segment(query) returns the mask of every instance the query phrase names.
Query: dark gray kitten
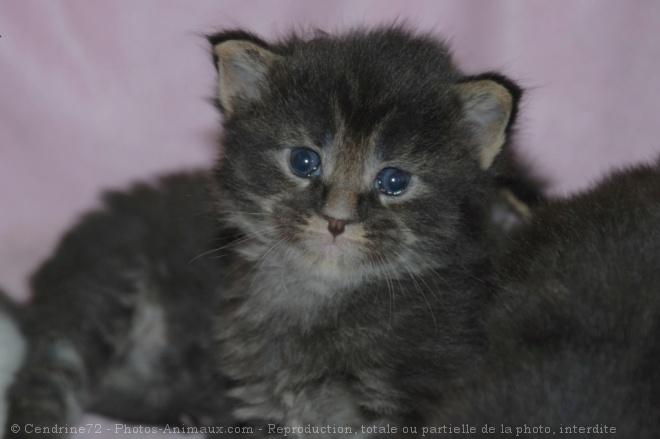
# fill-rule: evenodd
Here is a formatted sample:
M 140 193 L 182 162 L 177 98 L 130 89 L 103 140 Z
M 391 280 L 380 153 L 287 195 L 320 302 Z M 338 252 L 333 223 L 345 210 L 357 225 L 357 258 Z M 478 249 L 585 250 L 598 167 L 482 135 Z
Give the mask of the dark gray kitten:
M 473 356 L 485 346 L 479 316 L 490 293 L 491 261 L 511 226 L 522 221 L 525 211 L 516 200 L 535 201 L 535 186 L 519 168 L 507 142 L 521 90 L 499 74 L 466 77 L 453 65 L 445 44 L 393 27 L 372 32 L 354 31 L 338 38 L 320 34 L 306 40 L 296 36 L 272 45 L 239 30 L 210 37 L 219 74 L 218 102 L 224 116 L 223 157 L 209 180 L 204 173 L 174 176 L 124 192 L 106 195 L 106 209 L 89 215 L 63 239 L 56 253 L 33 277 L 34 299 L 22 318 L 29 345 L 26 361 L 10 391 L 10 424 L 52 425 L 70 423 L 81 408 L 131 422 L 231 425 L 244 421 L 268 434 L 268 423 L 289 427 L 331 425 L 362 433 L 361 426 L 416 421 L 420 407 L 439 398 L 473 367 Z
M 453 66 L 446 47 L 427 37 L 414 36 L 397 28 L 371 32 L 355 31 L 338 38 L 320 34 L 309 40 L 294 37 L 271 45 L 245 32 L 225 32 L 210 37 L 219 72 L 218 101 L 224 116 L 224 158 L 216 168 L 214 189 L 218 212 L 224 213 L 224 223 L 239 230 L 247 239 L 231 248 L 236 255 L 230 288 L 223 290 L 215 331 L 220 370 L 237 383 L 230 394 L 240 401 L 233 415 L 275 434 L 277 424 L 302 437 L 370 436 L 363 426 L 411 426 L 429 403 L 439 399 L 473 368 L 485 342 L 479 318 L 491 290 L 491 271 L 486 238 L 487 208 L 495 192 L 491 167 L 502 150 L 519 94 L 518 88 L 498 75 L 467 77 Z
M 540 438 L 569 433 L 571 437 L 618 436 L 629 438 L 657 438 L 660 428 L 660 256 L 660 162 L 616 172 L 593 189 L 565 200 L 551 202 L 537 213 L 532 223 L 511 248 L 501 275 L 503 285 L 494 302 L 487 327 L 492 342 L 482 376 L 452 399 L 429 424 L 433 426 L 469 424 L 477 428 L 477 434 L 460 437 L 509 437 Z M 481 434 L 484 424 L 494 427 L 493 433 Z
M 105 195 L 105 209 L 85 216 L 78 226 L 64 236 L 54 256 L 44 264 L 32 278 L 33 300 L 22 312 L 22 326 L 29 342 L 26 358 L 9 393 L 10 407 L 8 425 L 17 424 L 22 427 L 18 437 L 32 437 L 23 427 L 28 424 L 51 427 L 56 424 L 73 426 L 81 411 L 92 411 L 124 421 L 146 424 L 228 425 L 233 421 L 228 417 L 232 402 L 225 394 L 227 382 L 215 369 L 212 350 L 212 316 L 217 290 L 224 288 L 225 259 L 195 258 L 211 246 L 225 241 L 211 210 L 206 193 L 206 173 L 174 175 L 160 180 L 154 185 L 139 184 L 126 193 L 116 192 Z

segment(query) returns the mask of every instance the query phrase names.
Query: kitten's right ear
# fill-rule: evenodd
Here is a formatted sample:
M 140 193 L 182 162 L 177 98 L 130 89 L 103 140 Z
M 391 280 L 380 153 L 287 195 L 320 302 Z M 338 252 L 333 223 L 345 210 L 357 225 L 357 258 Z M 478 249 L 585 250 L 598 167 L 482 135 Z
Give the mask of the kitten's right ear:
M 519 101 L 523 90 L 506 77 L 495 73 L 489 73 L 467 78 L 455 86 L 456 90 L 464 108 L 464 114 L 479 142 L 477 154 L 480 166 L 484 170 L 489 169 L 495 159 L 500 153 L 505 143 L 516 116 Z
M 218 73 L 218 100 L 224 115 L 231 115 L 241 102 L 255 101 L 260 99 L 266 77 L 271 66 L 280 56 L 271 51 L 266 43 L 257 37 L 244 31 L 228 31 L 209 36 L 208 39 L 213 48 L 213 57 Z

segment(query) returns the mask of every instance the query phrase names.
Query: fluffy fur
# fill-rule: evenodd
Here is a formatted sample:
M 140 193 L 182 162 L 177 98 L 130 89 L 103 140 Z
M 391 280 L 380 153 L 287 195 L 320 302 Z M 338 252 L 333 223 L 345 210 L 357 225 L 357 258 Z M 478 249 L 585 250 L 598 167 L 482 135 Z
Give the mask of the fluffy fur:
M 436 426 L 467 423 L 478 428 L 478 434 L 466 437 L 511 437 L 501 431 L 501 424 L 511 427 L 515 435 L 517 427 L 532 427 L 517 437 L 547 437 L 546 427 L 557 434 L 569 432 L 574 437 L 594 437 L 585 427 L 615 428 L 617 435 L 629 438 L 656 438 L 660 427 L 660 282 L 660 167 L 659 163 L 616 172 L 593 189 L 568 199 L 552 202 L 537 213 L 533 222 L 511 249 L 502 273 L 503 286 L 496 299 L 487 326 L 491 339 L 490 353 L 480 379 L 452 399 L 452 404 L 443 408 L 429 424 Z M 480 434 L 484 424 L 496 427 L 496 434 Z M 540 433 L 531 428 L 543 426 Z M 572 431 L 575 426 L 586 429 Z
M 215 371 L 212 350 L 211 321 L 216 289 L 224 287 L 222 275 L 226 265 L 222 259 L 196 258 L 211 246 L 223 242 L 217 223 L 209 214 L 210 207 L 205 192 L 205 173 L 170 176 L 151 185 L 141 184 L 124 193 L 115 192 L 106 195 L 104 210 L 87 215 L 61 242 L 54 256 L 42 266 L 32 279 L 34 300 L 23 312 L 29 344 L 26 360 L 10 390 L 10 419 L 12 424 L 61 425 L 74 421 L 82 409 L 129 422 L 150 423 L 229 425 L 227 416 L 233 402 L 225 396 L 226 380 Z
M 210 37 L 219 73 L 219 106 L 224 115 L 224 155 L 215 172 L 215 200 L 224 222 L 240 231 L 247 238 L 230 249 L 239 255 L 232 269 L 231 287 L 223 292 L 216 332 L 220 370 L 238 383 L 231 394 L 241 401 L 233 414 L 239 419 L 262 426 L 268 422 L 288 427 L 337 425 L 362 434 L 361 425 L 416 424 L 421 409 L 440 398 L 471 370 L 485 342 L 479 320 L 491 290 L 491 269 L 487 246 L 488 206 L 497 192 L 492 173 L 515 113 L 519 89 L 498 74 L 467 78 L 454 66 L 446 46 L 426 36 L 416 36 L 395 27 L 369 32 L 355 31 L 339 37 L 318 34 L 309 39 L 294 37 L 272 45 L 244 32 L 226 32 Z M 412 175 L 410 186 L 400 197 L 380 193 L 374 183 L 381 168 L 398 167 Z M 292 151 L 301 146 L 317 152 L 323 165 L 317 178 L 297 177 L 288 162 Z M 329 232 L 333 220 L 346 223 L 345 232 L 335 237 Z

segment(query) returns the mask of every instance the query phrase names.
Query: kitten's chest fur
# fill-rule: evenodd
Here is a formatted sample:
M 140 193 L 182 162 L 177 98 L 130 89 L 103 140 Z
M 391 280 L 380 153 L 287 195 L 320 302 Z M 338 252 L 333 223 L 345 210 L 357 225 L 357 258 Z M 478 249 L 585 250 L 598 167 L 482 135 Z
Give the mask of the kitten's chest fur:
M 217 324 L 217 337 L 223 345 L 220 351 L 228 369 L 235 365 L 234 377 L 243 379 L 275 376 L 283 367 L 296 370 L 290 379 L 305 381 L 320 368 L 337 369 L 346 369 L 346 362 L 338 358 L 351 349 L 346 342 L 346 334 L 353 325 L 345 314 L 351 291 L 347 289 L 333 297 L 331 287 L 308 279 L 275 262 L 270 264 L 247 264 L 242 268 L 229 289 L 223 294 L 224 299 Z M 248 363 L 258 367 L 247 369 L 243 366 Z M 355 310 L 350 310 L 351 314 L 355 314 Z
M 270 420 L 284 424 L 329 422 L 359 425 L 367 419 L 377 422 L 385 414 L 391 414 L 393 419 L 413 410 L 414 401 L 409 400 L 410 388 L 419 388 L 419 396 L 437 397 L 455 377 L 456 373 L 481 346 L 480 333 L 473 320 L 479 299 L 486 297 L 480 285 L 452 285 L 451 279 L 440 286 L 437 279 L 421 277 L 372 279 L 356 285 L 323 284 L 274 261 L 263 264 L 242 264 L 235 272 L 237 277 L 225 294 L 217 322 L 216 331 L 221 370 L 239 383 L 232 394 L 244 403 L 236 411 L 236 416 L 245 420 Z M 455 291 L 463 291 L 465 300 L 458 301 L 452 298 Z M 326 414 L 324 420 L 317 419 L 320 413 Z

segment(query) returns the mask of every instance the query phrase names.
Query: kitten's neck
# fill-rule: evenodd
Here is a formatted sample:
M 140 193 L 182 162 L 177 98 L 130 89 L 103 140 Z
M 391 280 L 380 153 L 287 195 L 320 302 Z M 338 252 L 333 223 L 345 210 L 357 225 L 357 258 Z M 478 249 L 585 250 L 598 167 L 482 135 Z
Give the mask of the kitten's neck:
M 361 287 L 361 280 L 348 277 L 343 278 L 339 277 L 331 279 L 321 277 L 297 269 L 280 258 L 274 257 L 268 259 L 262 258 L 254 262 L 242 262 L 238 270 L 239 278 L 234 284 L 232 295 L 240 299 L 250 308 L 261 310 L 255 317 L 259 319 L 264 316 L 269 315 L 287 319 L 296 318 L 314 318 L 321 313 L 328 313 L 338 306 L 342 299 Z
M 417 295 L 422 301 L 437 300 L 444 295 L 466 290 L 488 290 L 490 284 L 488 278 L 489 268 L 487 259 L 482 257 L 466 265 L 456 266 L 419 268 L 409 267 L 402 273 L 382 269 L 357 276 L 346 276 L 320 277 L 295 267 L 282 255 L 264 256 L 263 252 L 255 261 L 240 261 L 236 271 L 238 276 L 229 296 L 240 300 L 243 318 L 250 320 L 256 325 L 268 325 L 274 321 L 278 324 L 270 326 L 275 330 L 286 330 L 292 326 L 296 326 L 304 330 L 336 321 L 337 315 L 352 306 L 365 307 L 361 296 L 370 295 L 369 306 L 378 306 L 379 301 L 401 300 L 408 295 Z M 370 312 L 367 306 L 363 312 Z

